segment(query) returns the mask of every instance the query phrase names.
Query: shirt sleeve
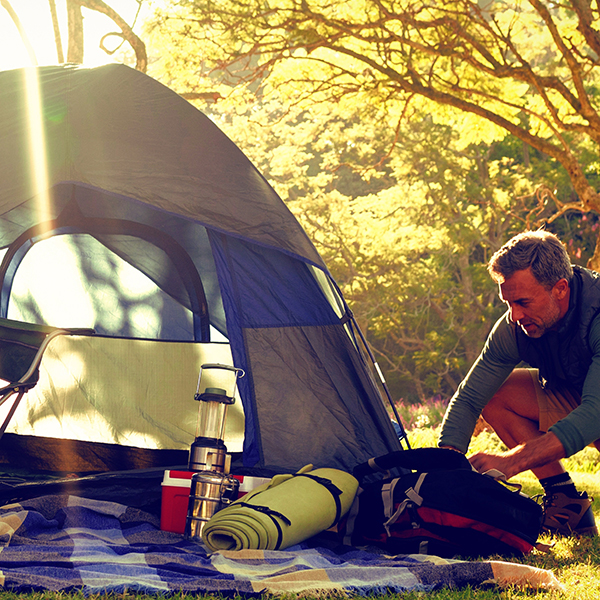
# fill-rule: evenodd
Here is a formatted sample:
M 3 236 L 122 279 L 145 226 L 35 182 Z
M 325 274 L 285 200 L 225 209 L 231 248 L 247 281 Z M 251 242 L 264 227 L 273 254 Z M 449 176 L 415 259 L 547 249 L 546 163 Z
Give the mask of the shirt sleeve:
M 451 400 L 445 415 L 438 444 L 442 446 L 451 446 L 466 453 L 477 420 L 483 409 L 492 397 L 508 377 L 520 360 L 513 326 L 510 322 L 507 313 L 496 322 L 487 340 L 482 351 Z
M 593 354 L 592 362 L 583 385 L 581 405 L 548 429 L 561 441 L 567 457 L 573 455 L 600 438 L 600 315 L 595 318 L 590 327 L 588 340 Z

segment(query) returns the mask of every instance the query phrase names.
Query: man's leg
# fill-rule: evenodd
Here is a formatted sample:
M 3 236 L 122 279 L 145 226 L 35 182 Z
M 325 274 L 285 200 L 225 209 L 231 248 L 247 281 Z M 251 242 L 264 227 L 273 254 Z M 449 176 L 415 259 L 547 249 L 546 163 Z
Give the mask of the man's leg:
M 544 434 L 540 429 L 540 403 L 548 402 L 547 395 L 538 389 L 530 371 L 526 369 L 516 369 L 484 409 L 483 416 L 507 447 L 512 448 Z M 598 535 L 590 500 L 585 492 L 579 493 L 559 460 L 532 470 L 544 488 L 544 528 L 549 531 L 565 534 Z M 565 408 L 565 415 L 569 412 L 570 408 Z
M 527 369 L 515 369 L 485 408 L 482 415 L 485 420 L 509 449 L 543 435 L 539 428 L 540 413 L 537 392 L 530 373 Z M 543 479 L 566 473 L 560 461 L 555 461 L 532 471 L 538 479 Z

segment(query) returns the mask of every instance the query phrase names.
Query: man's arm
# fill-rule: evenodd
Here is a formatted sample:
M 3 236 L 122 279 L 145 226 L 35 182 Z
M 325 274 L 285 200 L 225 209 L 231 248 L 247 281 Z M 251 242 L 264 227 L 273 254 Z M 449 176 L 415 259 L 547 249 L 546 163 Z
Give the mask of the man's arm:
M 438 445 L 466 453 L 477 419 L 486 405 L 520 361 L 513 328 L 505 314 L 495 325 L 487 340 L 483 350 L 453 397 L 447 410 L 444 419 Z
M 540 437 L 515 447 L 506 452 L 497 454 L 479 453 L 470 457 L 469 461 L 476 470 L 482 473 L 492 469 L 496 469 L 504 474 L 507 479 L 521 472 L 543 466 L 548 463 L 562 459 L 566 456 L 564 448 L 557 436 L 550 432 Z

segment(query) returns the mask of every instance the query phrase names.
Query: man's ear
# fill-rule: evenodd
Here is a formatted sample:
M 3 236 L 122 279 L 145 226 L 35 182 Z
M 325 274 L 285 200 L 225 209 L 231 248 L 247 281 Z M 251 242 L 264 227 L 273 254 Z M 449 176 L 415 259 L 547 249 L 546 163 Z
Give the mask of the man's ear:
M 569 290 L 569 285 L 568 281 L 564 278 L 562 278 L 554 285 L 551 291 L 552 295 L 558 300 L 563 300 L 566 296 Z

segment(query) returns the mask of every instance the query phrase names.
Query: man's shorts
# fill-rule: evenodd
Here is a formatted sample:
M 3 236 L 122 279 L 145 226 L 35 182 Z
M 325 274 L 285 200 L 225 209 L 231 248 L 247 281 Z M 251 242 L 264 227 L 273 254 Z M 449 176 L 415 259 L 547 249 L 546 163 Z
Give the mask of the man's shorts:
M 549 427 L 566 416 L 581 404 L 581 398 L 578 393 L 574 390 L 564 387 L 557 390 L 543 389 L 539 381 L 538 370 L 529 368 L 528 371 L 532 379 L 535 388 L 539 410 L 539 430 L 543 432 L 547 432 Z
M 566 386 L 558 389 L 552 390 L 542 388 L 539 380 L 538 369 L 527 369 L 531 376 L 536 393 L 539 410 L 539 430 L 543 432 L 547 432 L 550 426 L 565 417 L 577 407 L 581 402 L 581 398 L 577 391 Z M 600 439 L 590 445 L 596 447 L 600 452 Z

